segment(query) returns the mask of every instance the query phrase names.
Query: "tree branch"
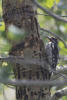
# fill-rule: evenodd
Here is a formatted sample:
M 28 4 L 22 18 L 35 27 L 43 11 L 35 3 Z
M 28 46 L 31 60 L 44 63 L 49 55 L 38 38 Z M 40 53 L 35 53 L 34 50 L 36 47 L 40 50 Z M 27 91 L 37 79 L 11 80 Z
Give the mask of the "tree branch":
M 60 90 L 56 91 L 56 93 L 49 99 L 52 100 L 57 100 L 62 97 L 67 95 L 67 87 L 65 88 L 64 88 Z
M 44 65 L 44 61 L 43 62 L 41 62 L 35 59 L 32 59 L 32 60 L 26 60 L 23 58 L 19 56 L 8 56 L 8 57 L 0 57 L 0 61 L 6 61 L 11 63 L 19 63 L 19 64 L 23 65 L 23 64 L 36 64 L 36 65 L 41 65 L 41 66 Z M 28 83 L 29 85 L 32 85 L 32 83 L 33 83 L 33 85 L 38 85 L 39 84 L 39 87 L 41 85 L 42 82 L 42 85 L 44 86 L 45 84 L 47 86 L 49 85 L 49 86 L 56 86 L 56 85 L 67 85 L 67 77 L 65 76 L 61 72 L 63 72 L 63 69 L 58 71 L 58 70 L 55 72 L 55 74 L 59 74 L 60 76 L 63 76 L 66 80 L 57 80 L 55 81 L 51 79 L 51 81 L 45 81 L 45 82 L 43 82 L 41 81 L 41 82 L 40 81 L 36 81 L 33 83 L 33 80 L 31 84 Z M 16 82 L 19 82 L 19 81 L 10 81 L 10 80 L 4 80 L 4 79 L 1 79 L 0 82 L 5 84 L 14 85 L 16 84 L 16 85 L 22 85 L 20 84 L 21 83 L 25 85 L 27 83 L 27 81 L 20 81 L 20 83 L 16 83 Z M 66 69 L 64 69 L 65 72 L 67 70 L 67 68 Z M 23 82 L 26 82 L 26 83 L 23 83 Z M 39 84 L 39 82 L 41 83 Z M 30 82 L 28 81 L 28 82 Z M 48 69 L 49 70 L 49 69 Z
M 42 28 L 40 28 L 41 30 L 49 33 L 54 36 L 61 41 L 62 41 L 66 48 L 67 48 L 67 45 L 64 40 L 53 32 L 52 32 L 49 30 Z
M 37 1 L 38 0 L 32 0 L 32 1 L 37 7 L 41 9 L 48 14 L 59 21 L 63 21 L 63 22 L 67 23 L 67 20 L 66 20 L 59 16 L 53 13 L 40 5 Z
M 9 62 L 13 64 L 17 63 L 21 65 L 26 65 L 26 64 L 30 65 L 34 64 L 32 65 L 37 65 L 42 67 L 48 70 L 49 70 L 50 65 L 48 63 L 48 66 L 47 66 L 47 62 L 45 60 L 41 60 L 41 61 L 35 58 L 30 59 L 26 58 L 24 58 L 21 56 L 12 56 L 10 55 L 6 57 L 2 57 L 1 55 L 0 60 L 0 62 Z M 30 66 L 26 67 L 29 68 L 29 67 Z M 32 67 L 31 65 L 30 67 Z M 45 67 L 46 65 L 47 67 Z M 45 65 L 45 66 L 44 67 L 44 65 Z
M 33 64 L 40 65 L 44 64 L 44 61 L 40 62 L 39 60 L 35 59 L 25 59 L 21 56 L 10 56 L 12 55 L 4 57 L 0 56 L 0 62 L 5 62 L 3 61 L 13 63 L 17 63 L 21 65 L 26 64 Z
M 54 74 L 55 77 L 58 73 L 60 78 L 60 76 L 61 76 L 65 78 L 66 80 L 67 78 L 64 74 L 64 71 L 67 71 L 66 70 L 65 68 L 63 72 L 63 70 L 60 69 L 59 71 L 57 71 L 59 70 L 55 71 L 51 69 L 49 63 L 48 66 L 49 67 L 45 67 L 47 64 L 47 62 L 46 61 L 42 59 L 41 63 L 38 59 L 24 59 L 23 57 L 19 56 L 13 56 L 9 55 L 11 56 L 3 57 L 1 56 L 0 58 L 0 62 L 5 62 L 3 61 L 8 62 L 9 62 L 13 64 L 17 63 L 21 65 L 26 65 L 27 64 L 31 65 L 31 64 L 40 66 L 44 68 L 45 69 L 49 70 L 50 72 L 54 72 L 55 76 Z M 28 65 L 27 70 L 29 67 Z M 45 64 L 45 65 L 44 66 L 44 64 Z M 31 67 L 31 66 L 30 65 L 30 67 Z M 62 72 L 62 73 L 61 74 L 61 72 Z
M 6 79 L 2 78 L 4 79 L 0 79 L 0 83 L 2 83 L 6 85 L 19 86 L 34 86 L 32 87 L 36 86 L 41 87 L 48 86 L 46 87 L 51 86 L 63 86 L 67 85 L 67 80 L 44 80 L 46 81 L 38 80 L 14 80 Z

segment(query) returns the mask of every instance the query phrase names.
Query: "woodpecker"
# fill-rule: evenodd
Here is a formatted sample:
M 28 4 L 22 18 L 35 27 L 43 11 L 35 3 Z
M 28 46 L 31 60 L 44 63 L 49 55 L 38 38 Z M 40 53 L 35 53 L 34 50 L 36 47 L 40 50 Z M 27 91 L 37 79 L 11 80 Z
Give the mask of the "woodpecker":
M 45 47 L 46 51 L 47 58 L 49 65 L 50 63 L 51 70 L 55 70 L 54 71 L 56 70 L 56 66 L 58 61 L 59 56 L 58 45 L 58 40 L 54 37 L 46 37 L 50 40 L 49 41 L 46 45 Z

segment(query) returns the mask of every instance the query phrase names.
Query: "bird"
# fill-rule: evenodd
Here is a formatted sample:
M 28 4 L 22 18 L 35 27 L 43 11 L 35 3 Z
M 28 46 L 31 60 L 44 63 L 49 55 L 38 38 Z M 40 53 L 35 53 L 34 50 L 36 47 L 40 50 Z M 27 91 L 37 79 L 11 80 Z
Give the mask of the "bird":
M 48 35 L 47 39 L 48 37 L 49 41 L 46 45 L 45 47 L 46 51 L 46 55 L 47 55 L 48 62 L 50 65 L 50 67 L 52 71 L 56 71 L 56 67 L 58 62 L 59 54 L 58 46 L 58 42 L 57 38 L 53 37 L 54 36 L 50 37 Z

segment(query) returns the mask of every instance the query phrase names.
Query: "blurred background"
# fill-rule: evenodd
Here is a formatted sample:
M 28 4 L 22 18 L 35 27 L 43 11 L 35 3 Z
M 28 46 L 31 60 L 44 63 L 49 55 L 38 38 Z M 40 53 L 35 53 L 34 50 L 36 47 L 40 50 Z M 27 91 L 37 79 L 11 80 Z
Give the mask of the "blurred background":
M 14 26 L 10 26 L 8 30 L 10 31 L 6 32 L 5 31 L 5 24 L 2 17 L 2 0 L 0 0 L 0 56 L 7 56 L 12 46 L 12 44 L 14 44 L 16 42 L 20 42 L 20 39 L 21 41 L 24 37 L 25 35 L 24 31 L 22 35 L 21 32 L 21 31 Z M 67 23 L 66 23 L 59 21 L 56 20 L 39 9 L 38 8 L 38 13 L 37 18 L 38 16 L 38 21 L 41 27 L 51 31 L 58 35 L 60 37 L 65 41 L 66 44 L 67 42 Z M 39 2 L 42 6 L 47 8 L 48 10 L 48 8 L 53 12 L 59 15 L 60 16 L 61 16 L 65 19 L 67 19 L 67 0 L 38 0 Z M 15 100 L 15 87 L 8 86 L 6 85 L 0 84 L 0 100 Z M 5 62 L 1 63 L 0 61 L 0 77 L 3 78 L 10 78 L 10 79 L 14 78 L 11 64 L 9 64 Z M 59 46 L 59 50 L 61 59 L 59 60 L 58 65 L 59 66 L 64 67 L 62 66 L 67 66 L 67 47 L 66 49 L 64 45 L 60 40 L 58 46 Z M 46 43 L 46 40 L 47 42 L 46 36 L 49 36 L 47 35 L 51 36 L 50 34 L 42 31 L 40 31 L 41 38 L 42 38 L 45 43 Z M 56 87 L 52 89 L 51 92 L 54 93 L 57 88 Z M 67 96 L 64 96 L 66 97 L 61 98 L 61 100 L 67 100 Z M 59 89 L 62 87 L 58 87 Z M 18 34 L 19 33 L 21 34 Z

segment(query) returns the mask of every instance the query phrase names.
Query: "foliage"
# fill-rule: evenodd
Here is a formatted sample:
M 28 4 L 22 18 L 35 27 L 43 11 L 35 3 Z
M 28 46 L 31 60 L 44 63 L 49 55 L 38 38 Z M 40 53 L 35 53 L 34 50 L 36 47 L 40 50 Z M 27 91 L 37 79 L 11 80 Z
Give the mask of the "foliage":
M 64 95 L 63 100 L 67 100 L 67 96 L 65 96 Z
M 48 29 L 54 32 L 59 36 L 63 38 L 63 41 L 64 39 L 67 44 L 67 24 L 57 21 L 51 17 L 49 16 L 38 15 L 38 18 L 40 26 L 46 28 L 44 29 Z M 0 23 L 0 55 L 4 55 L 2 54 L 8 55 L 8 53 L 11 47 L 13 42 L 17 42 L 16 40 L 18 39 L 19 42 L 25 35 L 25 32 L 21 37 L 21 34 L 15 34 L 14 32 L 10 32 L 6 33 L 5 30 L 5 25 L 3 21 L 1 22 Z M 38 0 L 40 4 L 44 7 L 48 8 L 54 12 L 55 13 L 61 16 L 64 15 L 66 15 L 67 9 L 67 0 Z M 4 78 L 8 77 L 12 76 L 9 74 L 12 70 L 9 64 L 6 66 L 2 64 L 0 64 L 0 77 L 6 77 Z M 65 48 L 63 43 L 60 41 L 59 40 L 59 45 L 58 45 L 59 47 L 60 55 L 65 56 L 63 55 L 67 55 L 67 48 Z M 41 36 L 45 43 L 46 41 L 45 35 L 46 36 L 50 35 L 49 34 L 45 32 L 46 33 L 41 32 Z M 2 1 L 0 0 L 0 18 L 2 18 Z M 38 13 L 41 13 L 45 15 L 46 13 L 43 12 L 39 9 L 38 8 Z M 60 65 L 61 63 L 65 65 L 67 64 L 67 60 L 66 62 L 62 61 L 60 61 Z M 66 95 L 63 99 L 63 100 L 67 100 L 67 99 Z M 10 40 L 10 44 L 9 42 Z
M 53 7 L 53 6 L 56 2 L 56 4 L 60 1 L 58 0 L 37 0 L 43 5 L 41 6 L 45 6 L 49 8 Z

